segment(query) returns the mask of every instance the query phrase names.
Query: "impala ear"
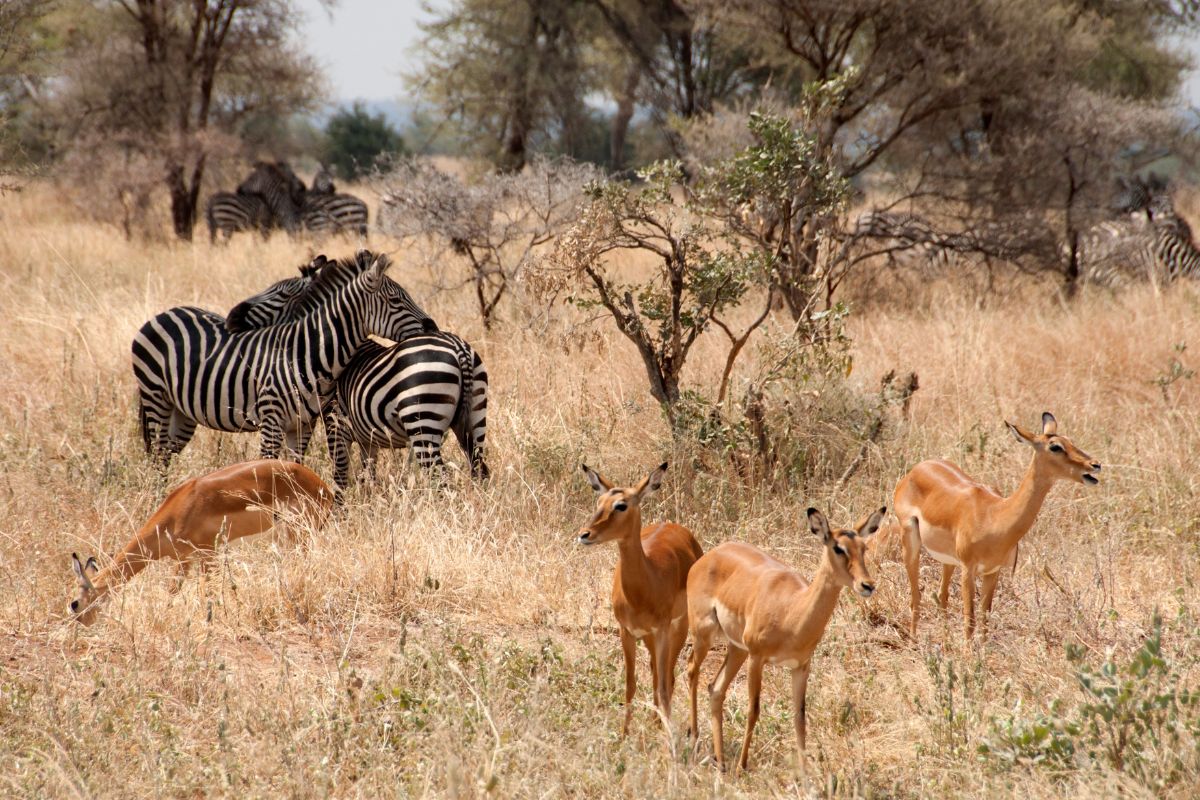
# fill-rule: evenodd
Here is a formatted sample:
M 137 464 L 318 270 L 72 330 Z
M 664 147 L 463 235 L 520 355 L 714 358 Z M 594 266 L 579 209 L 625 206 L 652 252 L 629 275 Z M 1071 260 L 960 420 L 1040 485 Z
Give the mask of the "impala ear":
M 592 488 L 598 493 L 612 489 L 614 486 L 597 472 L 589 467 L 585 464 L 580 464 Z
M 80 561 L 77 553 L 72 552 L 72 568 L 76 576 L 81 587 L 90 590 L 94 588 L 91 582 L 87 571 L 89 567 L 95 569 L 95 558 L 89 558 L 86 565 Z
M 829 524 L 825 516 L 815 508 L 811 507 L 806 510 L 811 532 L 816 535 L 822 538 L 824 542 L 828 543 L 832 537 Z
M 1034 445 L 1033 435 L 1011 422 L 1005 421 L 1005 424 L 1019 442 L 1030 445 Z
M 1048 411 L 1043 413 L 1042 418 L 1042 424 L 1043 428 L 1042 433 L 1045 435 L 1054 435 L 1057 431 L 1057 423 L 1055 417 Z
M 663 462 L 645 478 L 639 483 L 635 490 L 640 500 L 647 498 L 657 492 L 661 486 L 663 478 L 668 468 L 668 462 Z
M 885 506 L 874 512 L 861 522 L 856 528 L 858 538 L 863 539 L 867 539 L 874 535 L 880 527 L 887 512 L 887 507 Z

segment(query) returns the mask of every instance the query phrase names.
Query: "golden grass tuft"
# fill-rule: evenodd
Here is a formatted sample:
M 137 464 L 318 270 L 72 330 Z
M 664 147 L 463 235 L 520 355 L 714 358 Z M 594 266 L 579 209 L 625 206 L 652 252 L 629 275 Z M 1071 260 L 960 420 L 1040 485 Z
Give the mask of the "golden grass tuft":
M 10 796 L 501 796 L 658 797 L 794 795 L 1072 797 L 1116 794 L 1191 796 L 1200 780 L 1193 753 L 1183 775 L 1166 787 L 1145 786 L 1117 769 L 1006 767 L 976 752 L 998 719 L 1044 713 L 1054 698 L 1082 702 L 1064 645 L 1125 657 L 1142 643 L 1155 608 L 1167 619 L 1164 653 L 1188 686 L 1200 679 L 1195 639 L 1200 395 L 1190 377 L 1159 386 L 1173 357 L 1195 367 L 1200 336 L 1196 289 L 1093 293 L 1068 306 L 1036 284 L 981 307 L 948 286 L 856 307 L 851 323 L 855 389 L 870 393 L 888 368 L 920 374 L 910 420 L 897 420 L 846 487 L 822 481 L 769 492 L 724 472 L 697 474 L 674 444 L 645 388 L 636 353 L 610 327 L 563 308 L 486 333 L 478 323 L 469 287 L 453 289 L 468 273 L 455 259 L 427 265 L 411 250 L 377 237 L 372 246 L 397 253 L 395 275 L 440 323 L 475 344 L 491 377 L 488 453 L 493 479 L 482 486 L 466 479 L 457 444 L 446 444 L 454 468 L 439 487 L 398 454 L 384 458 L 382 486 L 352 491 L 345 513 L 299 548 L 252 536 L 223 550 L 213 574 L 170 595 L 168 565 L 152 567 L 119 592 L 92 629 L 77 629 L 62 618 L 73 588 L 68 554 L 114 553 L 165 497 L 138 436 L 128 344 L 141 322 L 173 304 L 225 310 L 321 251 L 345 255 L 355 244 L 238 237 L 230 246 L 126 243 L 117 230 L 74 221 L 47 186 L 0 198 L 0 470 L 0 793 Z M 810 574 L 820 551 L 803 524 L 803 509 L 815 504 L 841 525 L 886 502 L 899 475 L 923 457 L 946 457 L 1005 492 L 1015 487 L 1028 455 L 1002 428 L 1003 417 L 1030 427 L 1047 408 L 1058 416 L 1062 432 L 1105 464 L 1099 488 L 1056 487 L 999 591 L 987 645 L 963 645 L 957 587 L 947 623 L 934 613 L 935 565 L 925 564 L 926 613 L 919 642 L 906 641 L 907 589 L 901 565 L 887 559 L 875 567 L 879 591 L 870 602 L 846 595 L 815 658 L 809 693 L 809 764 L 805 775 L 795 770 L 786 674 L 769 667 L 749 775 L 719 775 L 685 746 L 686 684 L 681 677 L 669 750 L 651 713 L 645 658 L 633 734 L 619 742 L 620 652 L 608 598 L 615 551 L 576 548 L 571 535 L 591 511 L 593 498 L 577 467 L 582 458 L 618 480 L 630 480 L 667 457 L 673 468 L 647 515 L 687 524 L 707 548 L 733 537 L 753 542 Z M 201 432 L 171 469 L 170 483 L 257 454 L 258 438 Z M 730 693 L 727 736 L 736 755 L 746 704 L 743 677 Z M 716 375 L 719 347 L 703 341 L 692 376 Z M 325 447 L 317 440 L 308 463 L 329 478 Z

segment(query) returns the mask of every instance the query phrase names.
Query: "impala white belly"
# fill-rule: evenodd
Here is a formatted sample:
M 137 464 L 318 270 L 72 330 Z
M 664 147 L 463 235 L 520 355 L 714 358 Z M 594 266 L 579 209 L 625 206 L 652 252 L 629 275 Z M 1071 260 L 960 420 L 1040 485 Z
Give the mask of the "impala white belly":
M 955 555 L 940 552 L 925 546 L 924 548 L 929 555 L 942 564 L 954 566 L 963 566 Z
M 799 667 L 800 663 L 798 659 L 769 659 L 767 663 L 775 664 L 787 669 L 795 669 Z
M 720 627 L 730 644 L 744 650 L 748 649 L 745 644 L 743 638 L 745 623 L 745 618 L 718 601 L 714 601 L 714 605 L 717 618 Z

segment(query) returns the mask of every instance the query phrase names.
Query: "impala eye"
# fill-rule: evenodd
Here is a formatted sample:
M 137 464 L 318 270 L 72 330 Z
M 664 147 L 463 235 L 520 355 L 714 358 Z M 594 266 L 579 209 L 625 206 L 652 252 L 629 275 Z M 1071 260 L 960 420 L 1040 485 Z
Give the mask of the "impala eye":
M 1064 452 L 1064 448 L 1060 444 L 1056 443 L 1050 444 L 1048 449 L 1052 452 L 1059 453 Z
M 613 507 L 615 511 L 620 512 L 626 511 L 628 507 L 626 502 L 620 501 L 615 503 Z

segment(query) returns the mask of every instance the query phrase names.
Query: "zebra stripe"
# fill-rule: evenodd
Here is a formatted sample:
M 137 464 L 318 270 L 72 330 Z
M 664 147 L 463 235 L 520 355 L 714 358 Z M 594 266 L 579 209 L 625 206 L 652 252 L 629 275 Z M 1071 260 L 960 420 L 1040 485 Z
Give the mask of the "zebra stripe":
M 488 375 L 479 354 L 464 340 L 455 334 L 440 331 L 417 335 L 387 347 L 371 341 L 362 346 L 338 378 L 323 413 L 330 454 L 335 466 L 335 480 L 340 490 L 348 487 L 352 445 L 356 443 L 362 448 L 364 472 L 372 477 L 379 449 L 412 446 L 418 464 L 424 467 L 442 466 L 441 449 L 447 430 L 453 431 L 476 477 L 485 478 L 490 474 L 484 459 L 487 411 Z M 278 318 L 269 324 L 300 314 L 334 284 L 323 280 L 298 297 L 256 314 L 255 319 L 265 319 L 276 309 Z M 240 304 L 234 312 L 247 316 L 246 306 L 256 306 L 274 287 Z
M 133 370 L 139 386 L 139 407 L 143 438 L 147 451 L 157 456 L 164 465 L 190 441 L 197 425 L 230 432 L 258 430 L 262 432 L 261 455 L 266 458 L 277 458 L 283 444 L 297 458 L 303 455 L 322 404 L 321 396 L 331 391 L 335 380 L 370 334 L 397 339 L 437 327 L 400 286 L 385 276 L 390 260 L 362 250 L 355 259 L 327 266 L 311 283 L 310 290 L 320 283 L 330 284 L 313 310 L 293 321 L 240 333 L 226 331 L 224 318 L 202 309 L 183 307 L 161 313 L 143 325 L 132 343 Z
M 294 232 L 299 228 L 302 208 L 307 188 L 286 162 L 257 162 L 253 172 L 237 187 L 237 194 L 245 196 L 257 196 L 266 204 L 272 214 L 272 227 L 278 226 L 289 232 Z
M 308 232 L 326 235 L 353 232 L 361 236 L 366 236 L 368 228 L 368 208 L 362 200 L 352 195 L 342 193 L 328 194 L 316 194 L 308 193 L 301 212 L 301 224 Z
M 218 230 L 222 233 L 226 242 L 237 232 L 256 230 L 266 236 L 271 225 L 271 214 L 269 208 L 259 197 L 252 195 L 243 195 L 227 192 L 216 192 L 209 198 L 206 208 L 206 217 L 210 234 L 210 242 L 215 242 Z
M 1194 243 L 1190 226 L 1176 210 L 1166 182 L 1152 174 L 1148 180 L 1138 178 L 1122 183 L 1123 193 L 1117 203 L 1119 209 L 1134 215 L 1129 222 L 1106 222 L 1092 227 L 1085 236 L 1083 276 L 1087 282 L 1113 287 L 1148 279 L 1159 284 L 1168 284 L 1180 278 L 1200 278 L 1200 253 Z

